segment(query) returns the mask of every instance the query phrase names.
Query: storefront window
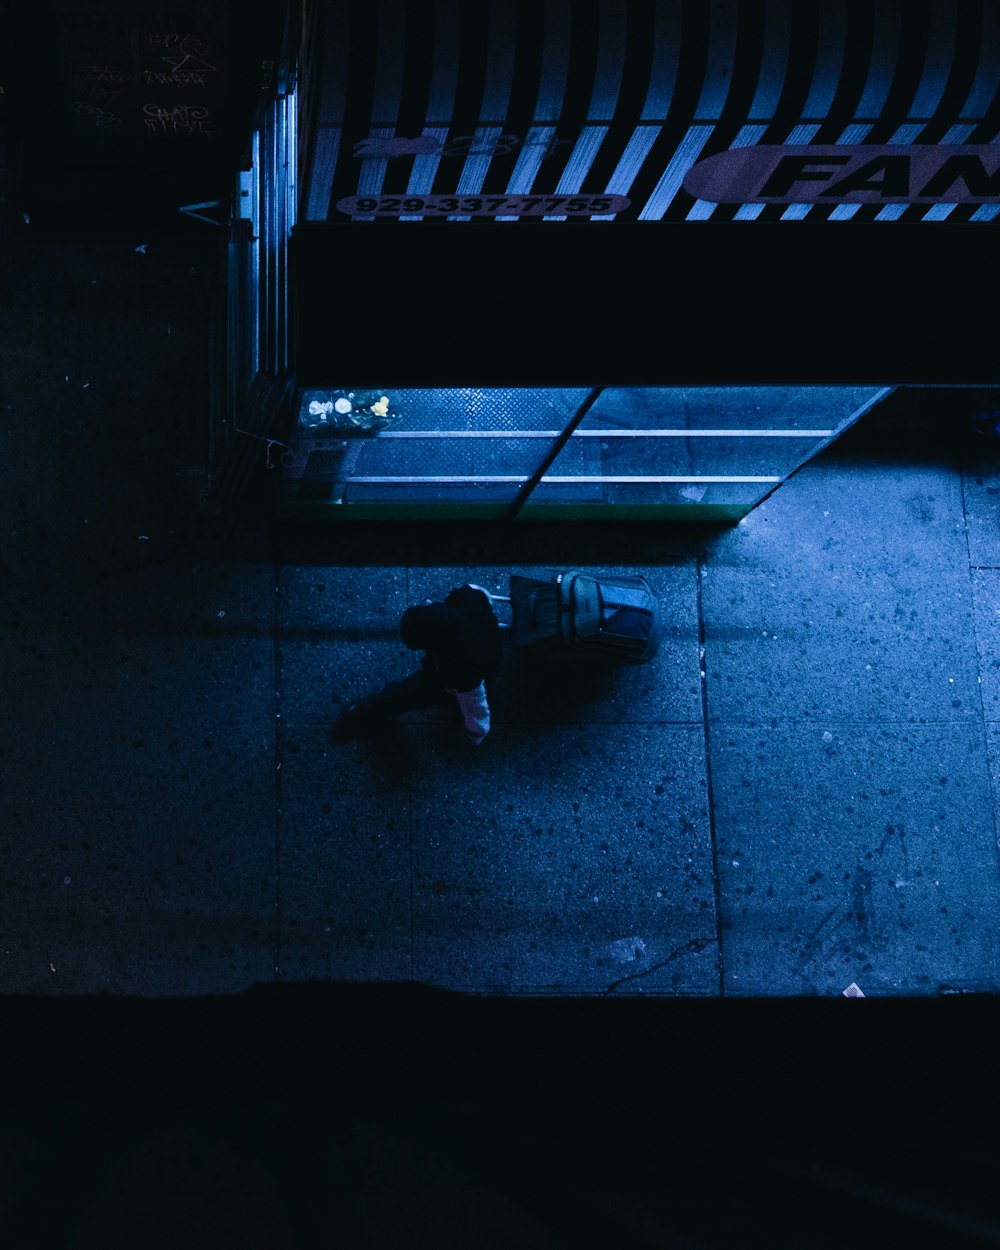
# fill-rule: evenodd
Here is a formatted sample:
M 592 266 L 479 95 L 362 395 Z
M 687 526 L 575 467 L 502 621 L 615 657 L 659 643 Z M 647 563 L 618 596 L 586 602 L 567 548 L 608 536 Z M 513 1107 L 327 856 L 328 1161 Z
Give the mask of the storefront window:
M 489 517 L 592 516 L 739 519 L 789 475 L 887 394 L 890 388 L 841 386 L 788 387 L 428 388 L 398 387 L 388 384 L 372 387 L 313 387 L 300 390 L 290 452 L 285 458 L 281 500 L 284 511 L 361 516 L 458 515 Z

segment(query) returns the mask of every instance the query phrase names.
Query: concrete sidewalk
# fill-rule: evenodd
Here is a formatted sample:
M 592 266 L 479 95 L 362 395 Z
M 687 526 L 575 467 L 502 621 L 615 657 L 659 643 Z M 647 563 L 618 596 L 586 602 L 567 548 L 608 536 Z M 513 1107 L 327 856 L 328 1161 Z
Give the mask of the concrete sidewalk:
M 946 412 L 923 411 L 936 397 L 904 393 L 814 461 L 733 530 L 651 543 L 648 528 L 616 535 L 619 564 L 572 559 L 573 566 L 641 571 L 657 591 L 667 629 L 652 663 L 616 673 L 555 673 L 543 689 L 520 658 L 511 656 L 500 682 L 493 734 L 473 757 L 435 712 L 408 717 L 400 740 L 387 751 L 362 743 L 326 745 L 331 699 L 350 700 L 385 675 L 402 675 L 413 661 L 393 634 L 403 607 L 466 580 L 504 589 L 510 564 L 379 567 L 281 564 L 279 571 L 279 675 L 283 730 L 282 776 L 283 968 L 289 976 L 405 979 L 468 992 L 565 994 L 832 995 L 855 983 L 870 995 L 922 995 L 997 988 L 998 875 L 991 766 L 996 764 L 997 675 L 989 654 L 996 631 L 995 464 L 958 465 Z
M 934 392 L 898 392 L 732 529 L 637 525 L 459 532 L 332 526 L 317 534 L 272 533 L 267 518 L 228 513 L 207 497 L 203 470 L 208 316 L 189 245 L 152 248 L 11 245 L 0 323 L 5 345 L 2 612 L 5 694 L 0 990 L 7 994 L 229 995 L 267 981 L 408 981 L 481 995 L 837 996 L 854 981 L 868 997 L 997 990 L 1000 887 L 995 817 L 1000 781 L 1000 556 L 1000 456 L 965 433 L 964 417 Z M 565 673 L 541 689 L 515 656 L 501 674 L 492 735 L 478 752 L 452 738 L 436 712 L 406 717 L 395 749 L 327 741 L 339 705 L 413 663 L 396 633 L 403 608 L 468 579 L 502 592 L 513 567 L 619 568 L 647 575 L 661 602 L 666 634 L 652 663 L 617 673 Z

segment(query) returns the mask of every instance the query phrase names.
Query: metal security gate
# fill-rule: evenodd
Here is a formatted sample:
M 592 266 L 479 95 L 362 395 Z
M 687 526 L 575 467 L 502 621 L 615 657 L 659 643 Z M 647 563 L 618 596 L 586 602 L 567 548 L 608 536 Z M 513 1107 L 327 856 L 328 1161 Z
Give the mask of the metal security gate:
M 285 445 L 278 436 L 285 426 L 293 382 L 288 263 L 289 243 L 297 212 L 298 107 L 294 61 L 286 45 L 296 27 L 290 23 L 285 32 L 286 44 L 278 60 L 265 62 L 265 71 L 274 84 L 262 102 L 249 140 L 245 167 L 236 173 L 232 208 L 227 226 L 226 291 L 222 342 L 213 353 L 224 364 L 221 394 L 216 397 L 218 416 L 212 423 L 213 490 L 220 496 L 235 499 L 245 491 L 262 460 L 272 468 Z

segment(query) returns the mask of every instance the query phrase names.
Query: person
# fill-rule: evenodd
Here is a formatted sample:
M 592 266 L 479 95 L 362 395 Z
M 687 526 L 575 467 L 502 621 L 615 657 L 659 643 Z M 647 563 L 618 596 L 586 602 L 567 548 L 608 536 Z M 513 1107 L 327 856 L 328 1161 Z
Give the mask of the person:
M 462 736 L 472 745 L 480 746 L 492 728 L 488 691 L 499 670 L 502 657 L 501 628 L 488 591 L 471 583 L 453 588 L 442 602 L 431 602 L 406 608 L 399 627 L 403 643 L 411 650 L 423 652 L 420 668 L 401 680 L 388 682 L 380 691 L 348 706 L 330 734 L 335 743 L 367 733 L 403 713 L 439 704 L 453 705 L 460 716 Z

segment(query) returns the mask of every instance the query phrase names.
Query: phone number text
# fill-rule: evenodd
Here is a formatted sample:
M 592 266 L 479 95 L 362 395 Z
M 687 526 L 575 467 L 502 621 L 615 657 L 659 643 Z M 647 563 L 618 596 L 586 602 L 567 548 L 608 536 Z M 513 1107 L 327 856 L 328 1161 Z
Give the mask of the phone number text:
M 474 196 L 429 195 L 425 196 L 354 196 L 341 199 L 335 204 L 338 211 L 347 215 L 378 215 L 389 216 L 414 215 L 504 216 L 581 215 L 601 215 L 618 213 L 629 206 L 630 199 L 622 195 L 532 196 L 528 195 Z

